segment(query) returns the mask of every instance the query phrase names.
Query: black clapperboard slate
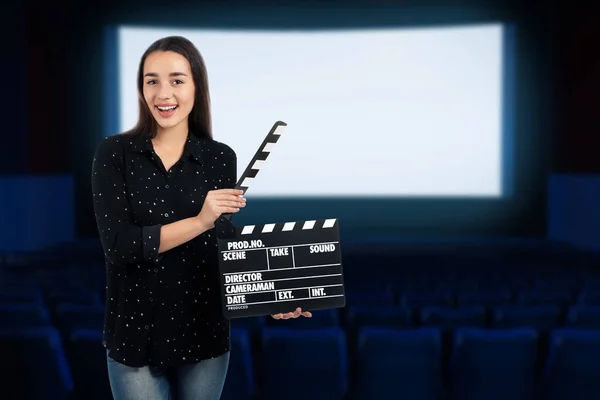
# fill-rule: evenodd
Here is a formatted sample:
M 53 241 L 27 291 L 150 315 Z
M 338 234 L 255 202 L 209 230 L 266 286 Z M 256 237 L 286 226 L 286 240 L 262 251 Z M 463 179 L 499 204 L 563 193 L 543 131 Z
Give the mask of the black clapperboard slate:
M 257 225 L 234 226 L 229 215 L 224 215 L 216 221 L 215 226 L 217 231 L 222 302 L 224 316 L 228 318 L 250 317 L 292 312 L 299 306 L 304 311 L 323 309 L 340 308 L 345 306 L 345 295 L 340 245 L 339 222 L 336 218 L 328 219 L 273 223 Z M 274 125 L 239 180 L 236 188 L 246 192 L 282 134 L 286 124 L 278 120 Z

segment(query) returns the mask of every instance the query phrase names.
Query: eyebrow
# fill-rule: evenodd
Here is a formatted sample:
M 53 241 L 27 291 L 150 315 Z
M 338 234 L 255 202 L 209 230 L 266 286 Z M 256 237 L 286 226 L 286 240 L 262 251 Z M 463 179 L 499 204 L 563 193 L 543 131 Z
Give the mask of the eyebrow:
M 182 72 L 173 72 L 169 74 L 170 77 L 183 76 L 187 76 L 188 75 Z M 158 74 L 153 72 L 152 72 L 144 74 L 144 77 L 158 77 Z

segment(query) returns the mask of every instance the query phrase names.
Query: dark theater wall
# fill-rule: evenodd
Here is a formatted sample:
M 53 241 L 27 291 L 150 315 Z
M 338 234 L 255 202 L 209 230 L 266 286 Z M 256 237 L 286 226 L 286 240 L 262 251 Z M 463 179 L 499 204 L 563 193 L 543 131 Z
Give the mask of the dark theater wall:
M 600 251 L 600 186 L 600 157 L 598 156 L 600 147 L 600 120 L 598 116 L 600 108 L 600 54 L 597 50 L 598 46 L 597 39 L 600 35 L 600 3 L 591 1 L 581 1 L 562 5 L 555 13 L 555 32 L 553 46 L 553 61 L 557 72 L 555 76 L 555 107 L 553 111 L 556 130 L 556 150 L 553 173 L 548 179 L 547 234 L 548 239 L 565 241 L 590 250 Z
M 27 54 L 25 35 L 25 27 L 23 23 L 23 10 L 20 2 L 10 2 L 2 7 L 2 17 L 4 32 L 10 32 L 11 40 L 4 41 L 2 61 L 0 65 L 0 74 L 3 78 L 2 91 L 0 98 L 0 105 L 4 111 L 0 149 L 0 174 L 21 174 L 27 171 L 28 157 L 26 105 L 27 93 L 27 71 L 25 67 Z
M 587 1 L 574 3 L 570 6 L 561 7 L 561 12 L 557 19 L 560 34 L 556 36 L 555 53 L 555 62 L 561 74 L 557 76 L 557 85 L 558 149 L 556 171 L 565 173 L 592 174 L 600 174 L 600 157 L 598 156 L 600 147 L 600 121 L 598 117 L 600 110 L 600 53 L 598 49 L 598 38 L 600 38 L 600 3 Z

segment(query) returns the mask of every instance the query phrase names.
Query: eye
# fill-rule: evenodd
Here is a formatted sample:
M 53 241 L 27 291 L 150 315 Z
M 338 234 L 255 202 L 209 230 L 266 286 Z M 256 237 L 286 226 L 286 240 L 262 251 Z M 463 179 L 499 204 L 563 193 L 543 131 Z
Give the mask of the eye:
M 146 82 L 148 83 L 146 84 L 150 85 L 154 84 L 156 81 L 155 80 L 151 80 Z
M 178 79 L 177 79 L 173 81 L 175 82 L 173 83 L 178 84 L 182 83 L 184 82 Z

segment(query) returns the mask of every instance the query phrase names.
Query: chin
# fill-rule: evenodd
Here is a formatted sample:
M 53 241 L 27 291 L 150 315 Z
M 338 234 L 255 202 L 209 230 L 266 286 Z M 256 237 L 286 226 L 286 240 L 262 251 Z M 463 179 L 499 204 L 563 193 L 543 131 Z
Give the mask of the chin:
M 165 118 L 157 114 L 153 114 L 153 116 L 158 125 L 162 128 L 168 128 L 173 127 L 179 124 L 183 121 L 184 118 L 176 118 L 179 116 L 172 116 L 169 118 Z
M 180 124 L 183 121 L 161 121 L 159 118 L 157 121 L 159 127 L 163 129 L 167 129 L 172 128 Z

